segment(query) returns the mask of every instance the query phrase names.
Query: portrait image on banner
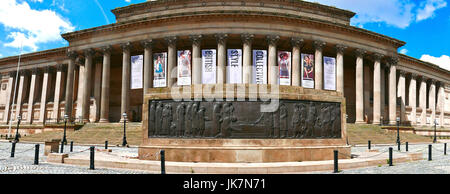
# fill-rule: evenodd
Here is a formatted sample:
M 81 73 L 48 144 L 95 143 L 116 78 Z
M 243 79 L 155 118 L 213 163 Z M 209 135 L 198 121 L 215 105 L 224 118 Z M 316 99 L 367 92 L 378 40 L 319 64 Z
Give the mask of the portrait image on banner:
M 166 68 L 167 70 L 167 53 L 165 52 L 163 53 L 156 53 L 153 55 L 154 65 L 154 77 L 153 84 L 154 82 L 154 87 L 166 87 L 166 83 L 167 73 Z
M 252 83 L 255 84 L 267 84 L 267 51 L 265 50 L 253 50 L 253 64 Z
M 278 53 L 278 57 L 279 75 L 279 85 L 290 85 L 291 83 L 290 77 L 291 69 L 291 52 L 283 51 L 279 51 Z
M 227 68 L 227 83 L 242 83 L 242 49 L 228 49 L 227 52 L 228 59 Z
M 143 55 L 139 55 L 135 56 L 131 56 L 131 89 L 141 89 L 143 86 Z
M 324 89 L 327 90 L 336 90 L 336 59 L 331 57 L 323 57 L 324 65 Z
M 178 72 L 177 76 L 178 80 L 177 84 L 180 86 L 185 85 L 191 85 L 191 51 L 189 50 L 182 50 L 177 52 L 178 60 L 178 64 L 177 68 Z
M 315 80 L 314 74 L 315 76 L 314 69 L 314 55 L 310 54 L 301 54 L 302 66 L 302 87 L 309 88 L 314 88 L 314 78 Z
M 216 84 L 216 49 L 206 49 L 202 50 L 202 83 L 205 84 Z

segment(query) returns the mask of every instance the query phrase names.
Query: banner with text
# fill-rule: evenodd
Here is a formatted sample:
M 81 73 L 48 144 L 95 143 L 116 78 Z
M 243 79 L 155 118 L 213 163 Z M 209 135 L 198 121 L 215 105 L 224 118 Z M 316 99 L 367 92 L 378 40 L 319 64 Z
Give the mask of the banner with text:
M 143 55 L 139 55 L 135 56 L 131 56 L 131 89 L 141 89 L 143 86 Z
M 228 59 L 227 70 L 227 83 L 242 83 L 242 49 L 228 49 L 227 52 Z
M 182 50 L 177 52 L 178 59 L 178 63 L 177 68 L 178 72 L 177 76 L 178 80 L 177 84 L 180 86 L 185 85 L 191 85 L 191 51 L 189 50 Z
M 290 85 L 291 83 L 290 77 L 291 75 L 291 52 L 285 51 L 279 51 L 278 53 L 278 57 L 279 75 L 279 85 Z
M 252 83 L 255 84 L 267 84 L 267 51 L 265 50 L 253 50 L 253 68 Z
M 308 54 L 301 54 L 302 64 L 302 87 L 309 88 L 314 88 L 314 55 Z
M 204 49 L 206 50 L 202 50 L 202 83 L 205 84 L 216 84 L 216 49 Z
M 167 53 L 165 52 L 163 53 L 155 53 L 153 57 L 154 63 L 154 79 L 153 81 L 154 87 L 166 87 L 166 83 L 167 71 L 166 72 L 167 66 Z
M 331 57 L 323 57 L 324 65 L 324 89 L 327 90 L 336 90 L 336 59 Z

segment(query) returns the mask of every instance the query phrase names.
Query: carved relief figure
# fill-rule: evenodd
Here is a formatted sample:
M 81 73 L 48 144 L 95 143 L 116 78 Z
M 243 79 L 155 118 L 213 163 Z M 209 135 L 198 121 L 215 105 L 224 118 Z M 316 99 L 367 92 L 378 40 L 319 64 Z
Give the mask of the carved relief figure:
M 304 138 L 306 135 L 306 131 L 307 125 L 306 121 L 307 117 L 307 110 L 306 105 L 305 103 L 301 103 L 299 104 L 300 120 L 300 131 L 297 137 L 298 138 Z
M 307 122 L 305 137 L 308 138 L 314 137 L 313 136 L 313 132 L 315 128 L 316 122 L 316 107 L 315 107 L 313 102 L 310 102 L 309 105 L 307 113 L 307 117 L 306 124 Z
M 184 136 L 186 137 L 190 137 L 192 133 L 192 116 L 192 107 L 193 103 L 191 102 L 190 101 L 186 107 L 185 116 L 185 127 Z
M 156 121 L 155 119 L 155 135 L 161 135 L 162 125 L 162 116 L 163 106 L 161 101 L 159 101 L 156 106 L 155 117 Z
M 267 137 L 271 137 L 273 136 L 274 128 L 274 113 L 272 112 L 263 112 L 259 118 L 255 121 L 255 125 L 261 122 L 262 121 L 264 121 L 265 132 L 265 136 Z M 266 102 L 265 104 L 270 104 L 270 102 Z
M 335 104 L 334 107 L 332 115 L 332 136 L 333 138 L 337 138 L 341 137 L 341 117 L 340 106 L 339 104 Z
M 289 137 L 293 138 L 298 137 L 301 129 L 299 128 L 301 127 L 300 122 L 300 109 L 299 104 L 295 104 L 292 117 L 291 124 L 291 132 L 289 133 Z
M 232 104 L 233 103 L 228 102 L 223 106 L 222 117 L 220 120 L 220 121 L 222 124 L 221 129 L 221 133 L 218 135 L 221 137 L 229 137 L 231 136 L 232 128 L 232 124 L 237 121 L 237 118 L 234 117 L 234 108 Z
M 287 109 L 284 103 L 281 103 L 279 108 L 280 130 L 280 138 L 286 138 L 288 134 L 288 115 Z
M 154 101 L 153 101 L 151 102 L 150 103 L 150 107 L 148 112 L 149 120 L 148 128 L 149 130 L 148 135 L 151 136 L 155 135 L 155 115 L 156 117 L 155 112 L 156 106 Z
M 197 136 L 203 137 L 205 134 L 204 135 L 205 129 L 205 120 L 206 122 L 205 115 L 205 109 L 206 111 L 205 107 L 201 106 L 198 111 L 197 114 L 197 125 L 198 129 Z
M 172 123 L 172 114 L 171 110 L 172 108 L 170 104 L 166 104 L 163 109 L 162 116 L 162 135 L 170 135 L 170 130 Z
M 198 102 L 194 102 L 191 108 L 192 109 L 191 112 L 191 119 L 190 117 L 192 125 L 191 132 L 190 136 L 193 137 L 195 137 L 197 135 L 198 129 L 198 122 L 196 122 L 197 118 L 198 104 Z
M 222 117 L 221 112 L 222 108 L 222 104 L 220 103 L 215 103 L 213 107 L 212 116 L 212 127 L 209 135 L 212 137 L 215 137 L 221 130 L 221 123 L 220 121 Z
M 176 128 L 176 136 L 178 137 L 183 136 L 184 132 L 185 111 L 185 107 L 184 103 L 182 103 L 178 105 L 176 111 L 177 118 L 176 123 L 177 121 Z

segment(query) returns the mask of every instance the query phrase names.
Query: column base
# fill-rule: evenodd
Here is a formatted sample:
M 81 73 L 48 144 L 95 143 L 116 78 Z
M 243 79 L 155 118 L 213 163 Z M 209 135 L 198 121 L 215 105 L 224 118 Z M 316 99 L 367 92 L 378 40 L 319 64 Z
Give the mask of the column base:
M 379 121 L 373 121 L 372 124 L 374 125 L 378 125 L 382 123 Z
M 368 124 L 364 121 L 355 121 L 355 124 Z
M 89 123 L 91 121 L 88 119 L 83 119 L 82 121 L 85 123 Z
M 389 121 L 389 125 L 396 125 L 398 123 L 395 121 Z
M 99 123 L 109 123 L 109 120 L 107 119 L 101 119 L 100 118 Z

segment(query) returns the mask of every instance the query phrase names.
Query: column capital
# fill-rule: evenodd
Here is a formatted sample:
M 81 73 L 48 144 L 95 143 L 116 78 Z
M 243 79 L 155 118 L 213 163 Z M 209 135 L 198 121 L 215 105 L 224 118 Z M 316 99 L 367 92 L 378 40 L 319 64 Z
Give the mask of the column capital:
M 228 34 L 215 34 L 214 37 L 215 37 L 217 42 L 220 44 L 225 44 L 227 39 L 228 39 Z
M 384 56 L 384 55 L 379 53 L 375 53 L 372 55 L 374 60 L 376 61 L 380 61 Z
M 120 46 L 121 47 L 123 51 L 130 51 L 132 47 L 132 46 L 131 42 L 124 42 L 126 43 L 121 43 Z
M 200 46 L 203 36 L 201 35 L 191 35 L 189 36 L 190 40 L 194 43 L 193 44 L 198 46 L 199 44 Z
M 11 71 L 7 73 L 9 74 L 10 77 L 15 77 L 17 73 L 17 71 Z
M 68 51 L 67 53 L 67 57 L 69 57 L 69 59 L 73 60 L 77 60 L 75 59 L 79 56 L 78 55 L 75 51 Z
M 405 77 L 406 73 L 406 71 L 402 70 L 398 70 L 398 71 L 400 75 L 400 76 Z
M 64 71 L 66 68 L 66 64 L 59 64 L 57 65 L 56 66 L 56 70 L 59 71 Z
M 40 73 L 41 71 L 41 69 L 36 67 L 35 67 L 31 70 L 33 75 L 36 75 Z
M 411 79 L 417 80 L 416 79 L 418 78 L 418 74 L 416 73 L 411 73 L 410 76 L 411 74 Z
M 270 35 L 266 36 L 267 41 L 269 45 L 277 45 L 278 42 L 280 38 L 278 35 Z
M 95 53 L 95 51 L 91 48 L 84 50 L 84 53 L 85 57 L 92 57 Z
M 362 49 L 358 49 L 360 48 L 357 49 L 356 48 L 354 52 L 357 57 L 363 57 L 366 53 L 366 51 Z
M 388 64 L 392 66 L 396 66 L 398 64 L 399 60 L 399 58 L 397 57 L 389 57 L 387 61 Z
M 436 85 L 436 84 L 438 81 L 434 79 L 430 78 L 428 81 L 431 83 L 429 84 L 435 85 Z
M 241 34 L 241 38 L 244 44 L 251 44 L 253 40 L 254 36 L 253 34 L 243 33 L 245 34 Z
M 19 71 L 20 76 L 26 76 L 30 75 L 31 71 L 28 69 L 21 69 L 23 70 Z
M 153 40 L 151 39 L 147 40 L 145 40 L 141 41 L 141 45 L 145 48 L 147 49 L 148 48 L 152 48 L 153 46 Z
M 106 45 L 108 46 L 105 46 L 101 48 L 101 52 L 104 54 L 111 54 L 112 49 L 111 45 Z
M 77 57 L 75 61 L 75 64 L 79 66 L 82 65 L 84 65 L 84 61 L 85 59 L 81 57 Z
M 322 50 L 323 48 L 326 44 L 325 42 L 319 40 L 315 40 L 313 43 L 315 49 L 318 50 Z
M 47 66 L 43 67 L 43 72 L 46 73 L 50 73 L 54 72 L 54 67 L 50 66 Z
M 338 45 L 335 46 L 336 52 L 342 54 L 344 53 L 345 49 L 347 49 L 347 46 L 338 44 Z
M 293 47 L 301 47 L 304 41 L 304 39 L 302 38 L 296 37 L 292 37 L 291 39 L 291 43 Z
M 169 46 L 171 45 L 174 46 L 176 45 L 177 37 L 175 36 L 171 36 L 169 37 L 165 37 L 164 39 Z

